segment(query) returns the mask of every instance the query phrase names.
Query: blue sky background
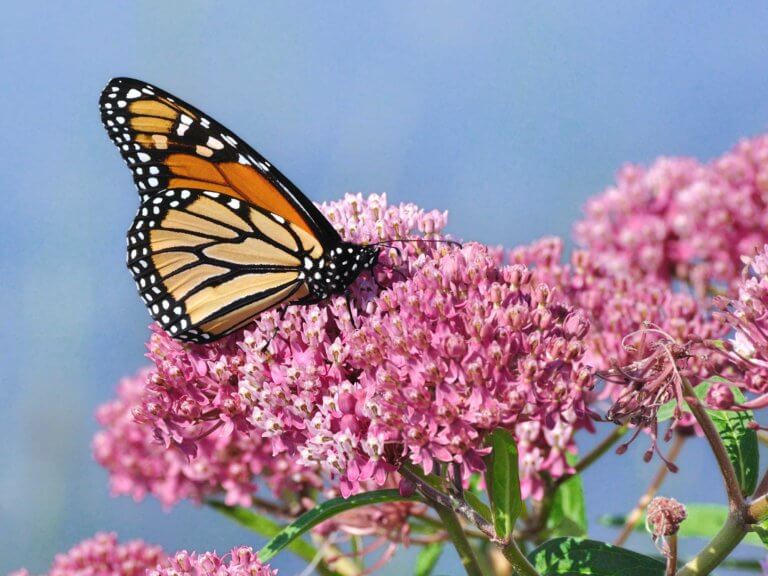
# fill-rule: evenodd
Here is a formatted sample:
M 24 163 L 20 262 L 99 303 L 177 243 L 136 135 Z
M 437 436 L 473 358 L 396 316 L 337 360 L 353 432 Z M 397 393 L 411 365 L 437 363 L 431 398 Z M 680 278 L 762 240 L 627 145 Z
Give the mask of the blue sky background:
M 388 192 L 392 201 L 414 201 L 427 208 L 449 209 L 451 232 L 460 237 L 511 246 L 549 233 L 567 236 L 586 198 L 604 188 L 624 161 L 647 162 L 659 155 L 715 156 L 742 138 L 768 129 L 768 6 L 764 3 L 675 2 L 539 2 L 526 5 L 504 2 L 252 2 L 24 2 L 5 5 L 0 40 L 0 115 L 0 300 L 5 313 L 0 339 L 0 415 L 4 436 L 0 451 L 0 575 L 23 565 L 38 573 L 48 566 L 53 555 L 98 530 L 117 530 L 123 538 L 143 537 L 171 549 L 227 549 L 233 545 L 262 543 L 207 511 L 183 505 L 166 514 L 151 500 L 140 505 L 108 496 L 106 475 L 89 457 L 95 407 L 113 396 L 116 380 L 142 365 L 148 319 L 124 264 L 124 235 L 138 202 L 128 172 L 101 129 L 97 107 L 98 94 L 110 76 L 129 75 L 151 81 L 204 109 L 257 147 L 311 197 L 326 201 L 349 191 Z M 642 446 L 622 458 L 610 457 L 586 475 L 591 516 L 629 509 L 654 470 L 640 461 Z M 689 445 L 682 458 L 683 472 L 668 483 L 664 493 L 689 501 L 722 500 L 713 459 Z M 299 573 L 300 566 L 286 555 L 275 562 L 284 576 Z M 412 556 L 405 554 L 382 574 L 407 573 Z M 441 562 L 441 573 L 461 573 L 450 554 Z M 638 536 L 631 545 L 649 550 L 647 539 Z M 610 536 L 598 526 L 595 536 Z

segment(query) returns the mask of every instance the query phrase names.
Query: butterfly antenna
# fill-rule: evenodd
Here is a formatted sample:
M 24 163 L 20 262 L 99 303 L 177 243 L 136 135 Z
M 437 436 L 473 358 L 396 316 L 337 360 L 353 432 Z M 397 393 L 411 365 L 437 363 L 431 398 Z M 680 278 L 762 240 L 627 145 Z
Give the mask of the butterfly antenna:
M 403 243 L 410 242 L 416 243 L 420 242 L 431 243 L 444 243 L 455 247 L 462 248 L 463 244 L 457 241 L 449 239 L 431 239 L 418 237 L 416 238 L 406 238 L 394 239 L 375 243 L 371 245 L 378 246 L 380 245 L 398 249 L 391 244 L 393 243 L 399 242 Z
M 358 327 L 355 321 L 355 317 L 352 310 L 351 301 L 351 292 L 348 288 L 344 293 L 347 309 L 350 316 L 350 320 L 354 328 Z

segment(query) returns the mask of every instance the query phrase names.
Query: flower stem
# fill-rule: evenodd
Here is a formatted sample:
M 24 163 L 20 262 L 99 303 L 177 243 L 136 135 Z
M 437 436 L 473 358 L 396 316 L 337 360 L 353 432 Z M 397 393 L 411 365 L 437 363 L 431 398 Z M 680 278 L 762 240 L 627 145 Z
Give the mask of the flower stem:
M 686 401 L 709 443 L 716 459 L 725 485 L 728 501 L 729 509 L 732 514 L 741 514 L 745 505 L 744 500 L 736 473 L 718 432 L 704 407 L 701 404 L 696 396 L 693 388 L 687 379 L 683 378 L 683 386 Z
M 677 576 L 705 576 L 711 573 L 734 549 L 747 533 L 747 526 L 739 514 L 731 514 L 722 528 L 699 554 L 686 564 L 681 570 L 677 572 Z
M 422 473 L 407 463 L 400 466 L 399 473 L 404 477 L 413 482 L 417 490 L 431 502 L 436 502 L 456 512 L 473 524 L 492 541 L 496 541 L 496 535 L 493 525 L 485 519 L 465 501 L 453 495 L 447 494 L 431 484 L 428 479 L 424 477 Z M 441 482 L 438 478 L 436 482 Z
M 453 543 L 468 576 L 483 576 L 476 557 L 456 514 L 453 510 L 443 505 L 436 501 L 430 501 L 430 503 L 437 512 L 440 517 L 445 528 Z
M 675 576 L 677 568 L 678 546 L 678 541 L 677 534 L 673 534 L 668 537 L 667 543 L 668 547 L 668 551 L 665 576 Z
M 514 573 L 519 576 L 539 576 L 539 574 L 534 567 L 528 560 L 517 545 L 514 539 L 510 538 L 508 542 L 502 547 L 502 552 L 504 556 L 511 564 L 515 571 Z
M 400 474 L 411 481 L 419 491 L 438 513 L 461 558 L 467 572 L 471 575 L 476 574 L 469 569 L 479 569 L 477 561 L 456 514 L 460 514 L 479 529 L 491 542 L 500 548 L 503 555 L 522 576 L 539 576 L 539 574 L 526 558 L 512 537 L 503 540 L 498 537 L 492 524 L 486 520 L 465 501 L 454 494 L 448 494 L 433 486 L 421 472 L 405 462 L 399 469 Z
M 758 499 L 748 510 L 741 491 L 735 471 L 727 455 L 725 448 L 713 423 L 706 411 L 696 397 L 693 388 L 687 380 L 682 379 L 687 402 L 694 416 L 701 427 L 712 449 L 721 471 L 728 498 L 729 514 L 725 524 L 702 551 L 701 551 L 678 572 L 676 576 L 704 576 L 710 574 L 735 548 L 748 532 L 747 517 L 751 520 L 766 512 Z
M 641 519 L 646 508 L 658 491 L 669 473 L 669 469 L 666 463 L 662 463 L 659 469 L 645 492 L 639 500 L 634 508 L 627 516 L 624 527 L 613 543 L 617 546 L 622 546 L 626 541 L 634 530 L 637 524 Z M 678 456 L 684 442 L 684 436 L 676 434 L 669 452 L 667 458 L 669 462 L 674 463 Z

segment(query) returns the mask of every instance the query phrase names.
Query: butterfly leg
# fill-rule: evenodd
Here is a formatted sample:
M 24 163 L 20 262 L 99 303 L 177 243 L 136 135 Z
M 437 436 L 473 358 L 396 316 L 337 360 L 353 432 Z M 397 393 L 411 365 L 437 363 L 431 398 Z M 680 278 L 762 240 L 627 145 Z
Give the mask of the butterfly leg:
M 283 306 L 279 308 L 278 315 L 278 319 L 272 332 L 272 333 L 260 350 L 262 353 L 265 352 L 273 340 L 277 335 L 279 333 L 280 327 L 284 319 L 285 315 L 287 311 L 287 306 Z
M 348 288 L 344 293 L 346 305 L 350 318 L 350 320 L 354 328 L 358 327 L 355 321 L 355 317 L 352 310 L 351 301 L 351 292 Z

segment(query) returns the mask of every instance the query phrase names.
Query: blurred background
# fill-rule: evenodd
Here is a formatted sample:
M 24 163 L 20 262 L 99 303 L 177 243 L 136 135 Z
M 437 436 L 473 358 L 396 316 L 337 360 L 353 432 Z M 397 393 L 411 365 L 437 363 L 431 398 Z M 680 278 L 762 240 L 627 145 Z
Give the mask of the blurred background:
M 124 265 L 124 236 L 138 202 L 128 171 L 103 132 L 97 109 L 98 94 L 110 76 L 129 75 L 155 83 L 199 107 L 247 139 L 312 198 L 327 201 L 348 191 L 387 192 L 392 202 L 408 201 L 450 211 L 450 231 L 458 237 L 509 246 L 551 234 L 567 236 L 586 198 L 604 189 L 623 162 L 648 162 L 658 155 L 687 155 L 708 159 L 768 127 L 768 11 L 766 3 L 668 2 L 539 2 L 526 6 L 505 2 L 388 2 L 379 6 L 349 2 L 23 2 L 4 6 L 0 56 L 0 183 L 0 300 L 4 314 L 0 343 L 0 419 L 5 436 L 0 448 L 0 575 L 24 565 L 34 573 L 47 569 L 54 554 L 99 530 L 116 530 L 123 539 L 141 537 L 168 549 L 226 550 L 234 545 L 263 543 L 209 511 L 184 504 L 165 514 L 154 499 L 139 504 L 109 497 L 106 474 L 90 459 L 95 407 L 111 398 L 118 379 L 143 365 L 148 318 Z M 593 537 L 609 538 L 613 533 L 593 522 L 601 514 L 627 512 L 656 468 L 641 461 L 644 441 L 623 457 L 610 456 L 588 472 L 585 480 Z M 689 501 L 722 500 L 720 482 L 712 458 L 688 444 L 681 459 L 682 472 L 668 481 L 663 493 Z M 407 573 L 414 554 L 405 552 L 383 574 Z M 301 572 L 301 565 L 284 554 L 274 564 L 287 576 Z M 454 556 L 441 559 L 440 573 L 461 573 Z M 629 544 L 650 552 L 650 541 L 639 534 Z M 759 557 L 759 549 L 742 549 L 740 557 Z

